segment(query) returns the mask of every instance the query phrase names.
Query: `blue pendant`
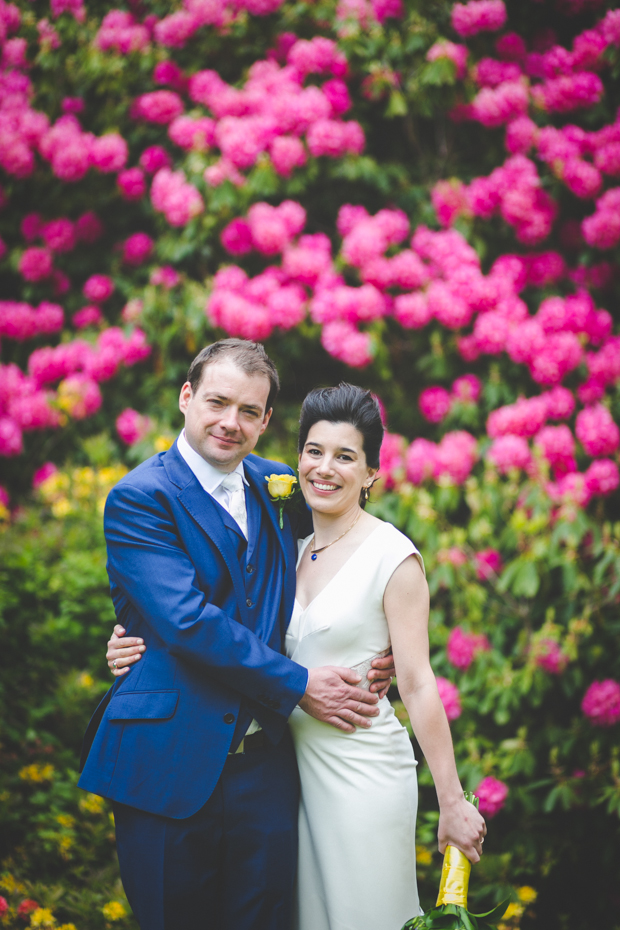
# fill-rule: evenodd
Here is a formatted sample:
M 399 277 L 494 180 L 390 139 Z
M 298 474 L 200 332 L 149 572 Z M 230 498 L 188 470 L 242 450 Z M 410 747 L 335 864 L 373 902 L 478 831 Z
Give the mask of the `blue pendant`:
M 315 553 L 311 555 L 311 560 L 314 561 L 317 559 L 317 554 Z

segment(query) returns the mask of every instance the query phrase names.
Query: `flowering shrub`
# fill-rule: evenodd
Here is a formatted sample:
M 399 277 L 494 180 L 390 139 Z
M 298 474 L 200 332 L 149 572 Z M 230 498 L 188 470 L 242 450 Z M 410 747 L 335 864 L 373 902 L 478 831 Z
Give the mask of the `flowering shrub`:
M 12 556 L 6 628 L 27 630 L 36 683 L 22 677 L 15 694 L 36 693 L 40 717 L 15 696 L 15 723 L 2 741 L 11 759 L 2 857 L 29 887 L 0 887 L 15 926 L 22 901 L 32 901 L 39 926 L 70 919 L 78 929 L 131 922 L 112 876 L 105 808 L 71 793 L 78 730 L 68 694 L 84 716 L 104 684 L 101 648 L 110 619 L 100 539 L 93 528 L 108 483 L 148 454 L 168 448 L 179 425 L 176 397 L 189 360 L 204 343 L 226 334 L 265 340 L 282 373 L 283 392 L 261 450 L 294 462 L 292 434 L 305 389 L 346 379 L 368 385 L 383 401 L 387 426 L 374 508 L 410 535 L 423 551 L 432 590 L 431 649 L 464 783 L 480 792 L 493 823 L 478 872 L 481 898 L 498 896 L 497 882 L 534 882 L 540 891 L 509 918 L 553 930 L 586 930 L 615 914 L 609 865 L 620 853 L 605 818 L 617 817 L 617 576 L 620 338 L 617 330 L 620 148 L 617 81 L 620 51 L 620 14 L 605 0 L 547 0 L 534 4 L 485 0 L 443 5 L 382 0 L 329 0 L 318 6 L 266 0 L 118 7 L 54 0 L 48 10 L 21 0 L 0 5 L 0 337 L 0 454 L 3 464 L 0 519 Z M 80 858 L 105 872 L 105 889 L 74 869 L 67 881 L 89 902 L 63 911 L 49 889 Z M 426 765 L 420 764 L 420 843 L 432 846 L 434 800 Z M 435 888 L 434 864 L 420 871 L 423 901 Z M 28 676 L 17 640 L 11 674 Z M 22 548 L 37 588 L 15 553 Z M 64 680 L 68 649 L 74 673 Z

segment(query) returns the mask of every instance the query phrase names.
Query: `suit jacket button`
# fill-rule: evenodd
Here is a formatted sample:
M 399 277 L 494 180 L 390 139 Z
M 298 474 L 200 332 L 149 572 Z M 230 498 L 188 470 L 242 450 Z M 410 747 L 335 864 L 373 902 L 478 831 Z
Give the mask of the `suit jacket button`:
M 226 724 L 230 724 L 234 723 L 235 719 L 235 715 L 231 713 L 226 713 L 223 717 L 223 719 Z
M 251 608 L 253 605 L 253 600 L 252 602 L 251 598 L 247 598 L 246 602 L 247 606 Z
M 254 566 L 251 564 L 247 564 L 246 568 L 246 572 L 251 575 L 254 571 Z

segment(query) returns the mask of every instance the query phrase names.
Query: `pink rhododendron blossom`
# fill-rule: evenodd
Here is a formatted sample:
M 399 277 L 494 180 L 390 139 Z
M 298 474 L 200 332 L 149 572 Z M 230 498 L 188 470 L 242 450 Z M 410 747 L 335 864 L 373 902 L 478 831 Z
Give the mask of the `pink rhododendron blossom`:
M 436 444 L 423 438 L 418 438 L 411 443 L 407 450 L 405 458 L 406 472 L 407 480 L 416 485 L 422 484 L 426 480 L 430 479 L 434 474 L 437 449 Z
M 131 13 L 120 10 L 112 10 L 104 16 L 94 42 L 95 46 L 104 51 L 112 49 L 124 55 L 134 51 L 144 50 L 148 45 L 150 36 L 148 28 L 144 25 L 137 23 Z
M 567 425 L 545 426 L 535 436 L 535 444 L 541 451 L 544 457 L 557 474 L 562 475 L 576 470 L 574 436 Z
M 170 265 L 167 265 L 154 269 L 150 276 L 150 283 L 154 285 L 160 285 L 168 289 L 170 289 L 176 286 L 180 283 L 181 277 L 177 271 Z
M 531 462 L 531 453 L 527 442 L 523 437 L 514 435 L 504 435 L 494 440 L 487 453 L 487 457 L 498 469 L 501 473 L 505 474 L 514 469 L 527 469 Z
M 582 701 L 581 708 L 585 716 L 589 718 L 592 726 L 611 727 L 620 720 L 620 684 L 611 678 L 606 680 L 593 682 L 587 690 Z
M 491 776 L 486 776 L 480 783 L 474 792 L 479 799 L 479 812 L 486 818 L 493 818 L 503 808 L 509 792 L 508 786 L 503 782 Z
M 136 266 L 141 264 L 151 255 L 155 242 L 147 234 L 138 232 L 129 237 L 123 244 L 123 261 L 127 264 Z
M 451 226 L 456 218 L 460 215 L 469 211 L 465 186 L 457 178 L 450 181 L 438 181 L 431 190 L 431 200 L 439 222 L 444 228 Z
M 62 409 L 74 419 L 79 420 L 92 416 L 102 405 L 102 396 L 98 384 L 85 374 L 75 374 L 60 382 L 58 390 L 58 402 Z
M 342 361 L 350 367 L 359 368 L 367 366 L 372 360 L 372 343 L 369 335 L 358 330 L 351 324 L 344 321 L 334 321 L 325 324 L 322 331 L 321 340 L 322 345 L 330 355 Z
M 418 405 L 421 413 L 429 422 L 436 423 L 441 422 L 449 412 L 452 403 L 450 395 L 448 391 L 441 387 L 429 387 L 421 393 L 418 401 Z
M 154 37 L 157 43 L 165 47 L 182 48 L 196 31 L 200 24 L 196 17 L 186 10 L 179 10 L 161 19 L 154 27 Z
M 58 470 L 55 464 L 51 462 L 47 462 L 34 473 L 32 481 L 32 486 L 35 490 L 39 487 L 50 477 L 58 472 Z
M 596 212 L 582 221 L 582 230 L 585 241 L 591 246 L 601 249 L 613 248 L 620 240 L 620 188 L 614 188 L 605 192 L 596 202 Z
M 535 659 L 536 665 L 551 674 L 558 675 L 564 671 L 569 661 L 569 656 L 565 653 L 557 642 L 548 638 L 543 638 L 538 643 L 536 648 Z
M 38 282 L 50 277 L 53 269 L 51 252 L 47 248 L 32 247 L 25 250 L 20 257 L 18 264 L 18 270 L 26 281 L 33 282 Z
M 181 68 L 173 61 L 168 59 L 158 63 L 155 67 L 153 73 L 153 79 L 154 83 L 171 87 L 176 91 L 181 92 L 185 91 L 187 84 L 187 80 Z
M 26 242 L 30 243 L 41 236 L 44 223 L 40 214 L 36 213 L 30 213 L 23 218 L 20 225 L 20 230 Z
M 525 113 L 528 107 L 529 99 L 527 85 L 520 80 L 504 82 L 495 88 L 485 87 L 476 95 L 471 105 L 471 117 L 480 122 L 487 128 L 503 125 Z
M 615 462 L 609 459 L 597 459 L 591 463 L 585 473 L 585 481 L 588 489 L 592 496 L 602 496 L 610 494 L 617 489 L 620 483 L 620 474 L 617 466 Z
M 455 3 L 452 9 L 451 19 L 453 28 L 463 37 L 470 37 L 481 31 L 495 31 L 501 29 L 505 23 L 507 15 L 505 5 L 502 0 L 471 0 L 466 4 Z
M 490 650 L 490 644 L 487 638 L 484 634 L 473 634 L 465 632 L 462 628 L 457 626 L 451 630 L 448 640 L 446 650 L 448 661 L 457 668 L 465 670 L 470 666 L 475 656 L 481 652 Z
M 132 114 L 135 118 L 162 125 L 166 125 L 183 113 L 183 103 L 179 95 L 172 91 L 160 90 L 143 94 L 135 100 L 132 109 Z
M 586 480 L 585 474 L 577 472 L 570 472 L 561 478 L 556 482 L 550 482 L 546 487 L 547 492 L 552 501 L 561 504 L 568 504 L 573 507 L 586 507 L 591 498 L 592 493 Z
M 81 0 L 50 0 L 50 7 L 52 15 L 56 20 L 63 12 L 69 12 L 78 22 L 83 22 L 86 15 L 86 11 Z
M 91 326 L 99 326 L 103 324 L 104 318 L 99 307 L 94 305 L 83 307 L 83 308 L 73 315 L 72 322 L 76 328 L 81 329 Z
M 97 216 L 92 210 L 79 217 L 75 224 L 75 229 L 76 237 L 78 241 L 88 245 L 94 244 L 103 234 L 104 230 L 103 225 Z
M 528 117 L 524 115 L 516 118 L 509 122 L 506 129 L 505 145 L 508 152 L 512 154 L 519 154 L 526 155 L 536 143 L 538 132 L 538 126 Z
M 206 151 L 215 143 L 215 122 L 208 117 L 204 117 L 196 119 L 188 116 L 179 116 L 172 121 L 168 128 L 168 136 L 172 142 L 187 151 Z
M 574 411 L 575 405 L 575 398 L 571 391 L 561 386 L 557 386 L 541 395 L 546 405 L 546 414 L 548 419 L 559 420 L 568 419 Z
M 620 430 L 606 407 L 600 404 L 581 410 L 576 418 L 575 432 L 586 453 L 591 456 L 606 456 L 614 453 L 620 444 Z
M 501 407 L 492 412 L 487 419 L 487 433 L 492 439 L 509 434 L 525 437 L 534 436 L 543 425 L 547 416 L 547 404 L 544 396 L 528 398 L 520 398 L 513 404 Z
M 272 142 L 270 146 L 270 154 L 273 165 L 277 173 L 284 177 L 290 177 L 294 168 L 301 167 L 306 163 L 307 157 L 306 151 L 301 140 L 293 136 L 278 136 Z
M 588 71 L 584 71 L 574 74 L 564 75 L 548 80 L 542 84 L 536 85 L 531 88 L 531 94 L 534 101 L 540 109 L 552 112 L 568 112 L 579 108 L 590 107 L 598 103 L 602 96 L 604 90 L 602 82 L 598 75 Z
M 63 113 L 72 113 L 76 115 L 84 111 L 85 103 L 83 97 L 65 97 L 61 102 L 61 108 Z
M 380 478 L 383 479 L 383 485 L 386 490 L 392 490 L 399 484 L 404 475 L 404 466 L 405 442 L 404 437 L 394 433 L 385 432 L 380 452 Z
M 157 145 L 153 145 L 144 150 L 139 161 L 141 166 L 147 174 L 154 174 L 162 168 L 168 168 L 172 166 L 172 160 L 170 156 L 163 147 Z
M 476 552 L 475 561 L 476 572 L 478 579 L 482 581 L 491 579 L 495 575 L 500 575 L 503 565 L 501 555 L 497 549 L 490 548 Z
M 19 455 L 23 452 L 23 446 L 22 431 L 13 418 L 0 415 L 0 456 L 8 457 L 12 456 Z
M 63 218 L 44 224 L 41 230 L 42 236 L 48 248 L 53 252 L 61 253 L 70 251 L 75 247 L 76 241 L 74 225 L 70 220 Z
M 476 438 L 466 431 L 460 430 L 446 433 L 436 448 L 433 458 L 433 475 L 435 479 L 446 477 L 456 484 L 463 484 L 470 474 L 478 457 Z
M 417 329 L 426 326 L 432 318 L 432 311 L 429 307 L 426 295 L 422 293 L 414 293 L 397 296 L 394 301 L 394 316 L 402 326 L 406 328 Z
M 173 172 L 166 168 L 161 168 L 153 179 L 151 190 L 151 200 L 155 209 L 163 213 L 170 225 L 177 227 L 185 225 L 195 216 L 201 213 L 204 209 L 204 204 L 201 196 L 196 188 L 187 182 L 183 171 Z
M 464 45 L 456 44 L 446 40 L 442 40 L 435 43 L 428 51 L 426 55 L 426 59 L 431 62 L 441 59 L 447 59 L 453 62 L 455 66 L 455 75 L 458 80 L 462 80 L 465 76 L 467 67 L 468 48 Z
M 91 164 L 103 173 L 117 172 L 125 166 L 128 156 L 128 147 L 126 141 L 117 133 L 111 132 L 93 140 L 90 153 Z
M 117 179 L 117 184 L 123 198 L 128 201 L 133 201 L 141 199 L 146 194 L 147 186 L 145 176 L 143 171 L 139 167 L 135 167 L 119 172 Z
M 37 31 L 39 35 L 39 43 L 43 49 L 55 50 L 59 48 L 62 44 L 58 33 L 46 17 L 37 22 Z
M 452 385 L 452 397 L 462 403 L 471 404 L 475 404 L 479 399 L 482 389 L 482 383 L 474 374 L 466 374 L 456 379 Z
M 460 717 L 462 710 L 459 691 L 458 687 L 443 677 L 437 675 L 436 681 L 440 699 L 444 708 L 448 721 L 452 721 Z
M 115 424 L 118 435 L 125 444 L 131 446 L 144 439 L 151 427 L 151 422 L 149 418 L 130 408 L 126 408 L 117 418 Z
M 97 304 L 105 302 L 112 294 L 114 290 L 114 282 L 107 276 L 99 274 L 94 274 L 85 283 L 83 289 L 84 296 L 89 300 Z

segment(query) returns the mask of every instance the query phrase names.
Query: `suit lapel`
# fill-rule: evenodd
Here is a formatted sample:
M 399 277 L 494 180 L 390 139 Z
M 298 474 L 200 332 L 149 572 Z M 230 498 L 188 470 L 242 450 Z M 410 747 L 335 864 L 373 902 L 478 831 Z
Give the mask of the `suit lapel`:
M 191 470 L 178 451 L 175 444 L 163 457 L 163 463 L 169 478 L 180 489 L 177 496 L 180 503 L 218 549 L 230 573 L 240 613 L 244 622 L 248 620 L 244 585 L 238 558 L 223 519 L 222 510 L 212 497 L 204 490 Z M 231 519 L 231 525 L 235 522 Z

